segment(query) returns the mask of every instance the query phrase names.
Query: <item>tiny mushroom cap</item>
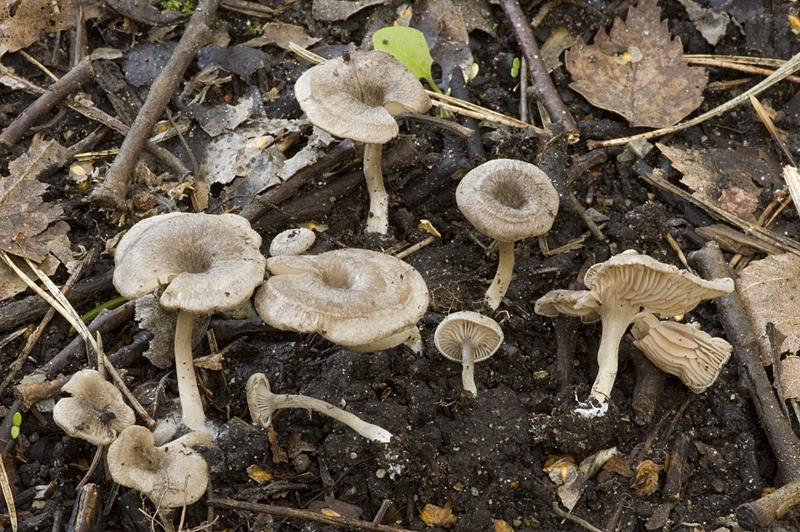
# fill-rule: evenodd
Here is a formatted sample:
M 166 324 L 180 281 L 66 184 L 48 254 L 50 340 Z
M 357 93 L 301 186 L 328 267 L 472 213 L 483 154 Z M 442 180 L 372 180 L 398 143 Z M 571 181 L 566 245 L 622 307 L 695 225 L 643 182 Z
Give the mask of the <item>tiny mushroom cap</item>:
M 315 256 L 281 256 L 268 259 L 268 270 L 272 274 L 257 292 L 255 298 L 256 310 L 266 323 L 278 329 L 299 332 L 316 332 L 332 342 L 357 351 L 372 351 L 391 348 L 410 339 L 418 339 L 416 324 L 427 309 L 429 298 L 426 284 L 419 272 L 403 261 L 389 255 L 362 249 L 348 248 L 326 252 Z
M 207 433 L 193 432 L 163 446 L 155 447 L 153 435 L 147 428 L 134 425 L 124 430 L 108 449 L 107 462 L 113 480 L 119 484 L 136 489 L 148 497 L 160 508 L 173 508 L 195 503 L 206 491 L 209 478 L 208 467 L 205 459 L 190 447 L 194 445 L 209 445 L 213 438 Z
M 732 346 L 722 338 L 713 337 L 700 329 L 697 323 L 688 324 L 671 321 L 661 321 L 649 312 L 641 312 L 634 317 L 631 331 L 635 339 L 634 343 L 656 367 L 667 373 L 678 376 L 685 385 L 695 393 L 701 393 L 714 383 L 724 364 L 731 358 Z
M 135 423 L 135 413 L 124 401 L 121 392 L 112 384 L 104 379 L 97 370 L 85 369 L 73 375 L 63 387 L 63 391 L 72 394 L 72 397 L 61 398 L 52 412 L 55 423 L 71 436 L 83 439 L 95 445 L 110 445 L 123 430 Z
M 263 373 L 256 373 L 249 378 L 246 387 L 247 402 L 253 423 L 266 428 L 270 426 L 274 412 L 280 409 L 291 408 L 303 408 L 325 414 L 349 426 L 363 436 L 373 441 L 387 443 L 392 439 L 392 434 L 379 426 L 365 422 L 353 414 L 332 405 L 324 401 L 307 396 L 297 395 L 273 394 L 271 391 L 269 381 Z
M 462 179 L 456 190 L 456 199 L 460 211 L 482 233 L 498 241 L 500 248 L 498 270 L 486 295 L 487 304 L 494 310 L 498 308 L 511 280 L 514 262 L 514 241 L 541 235 L 550 230 L 557 214 L 560 199 L 549 177 L 535 165 L 518 160 L 496 159 L 485 163 L 468 172 Z
M 418 79 L 408 68 L 390 54 L 380 50 L 365 52 L 354 50 L 344 54 L 342 58 L 333 59 L 313 67 L 300 76 L 295 85 L 295 97 L 311 123 L 333 135 L 365 143 L 363 165 L 370 201 L 370 210 L 365 232 L 388 233 L 388 196 L 384 187 L 381 165 L 382 145 L 398 135 L 399 127 L 393 116 L 402 112 L 423 113 L 431 107 L 431 101 Z
M 692 310 L 702 299 L 712 299 L 733 291 L 734 285 L 732 278 L 705 280 L 689 272 L 661 262 L 632 250 L 628 250 L 602 263 L 596 264 L 588 269 L 583 282 L 589 290 L 575 291 L 573 296 L 557 295 L 559 306 L 553 305 L 553 296 L 546 295 L 542 304 L 537 303 L 535 312 L 550 316 L 554 310 L 570 315 L 588 317 L 594 312 L 601 318 L 603 330 L 598 356 L 599 370 L 590 395 L 602 405 L 608 400 L 617 372 L 619 342 L 628 326 L 642 309 L 668 316 L 683 314 Z
M 442 355 L 450 360 L 462 363 L 462 382 L 464 389 L 477 396 L 477 389 L 474 379 L 474 363 L 484 360 L 492 356 L 502 344 L 504 337 L 502 330 L 497 322 L 491 318 L 471 311 L 461 311 L 449 315 L 440 323 L 435 332 L 434 341 L 437 348 Z
M 297 228 L 284 231 L 280 233 L 271 241 L 269 250 L 270 256 L 291 255 L 299 255 L 306 252 L 313 244 L 316 238 L 313 230 L 306 228 Z
M 162 284 L 169 284 L 159 299 L 165 308 L 179 309 L 175 331 L 175 361 L 184 423 L 192 429 L 201 430 L 205 429 L 205 418 L 192 363 L 191 337 L 195 314 L 231 309 L 247 301 L 263 279 L 266 260 L 260 253 L 261 238 L 243 217 L 231 214 L 211 215 L 200 213 L 169 213 L 142 220 L 133 226 L 121 239 L 116 250 L 113 282 L 119 293 L 129 299 L 134 299 Z

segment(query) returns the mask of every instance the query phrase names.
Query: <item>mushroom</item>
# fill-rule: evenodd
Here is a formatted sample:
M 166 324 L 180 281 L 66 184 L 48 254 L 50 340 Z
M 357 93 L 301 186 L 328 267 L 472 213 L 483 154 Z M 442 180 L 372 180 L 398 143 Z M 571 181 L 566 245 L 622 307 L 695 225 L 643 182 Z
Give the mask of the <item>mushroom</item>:
M 477 389 L 474 378 L 474 363 L 482 361 L 492 356 L 502 344 L 504 337 L 502 330 L 497 322 L 491 318 L 471 311 L 461 311 L 449 315 L 440 323 L 435 332 L 434 341 L 437 349 L 442 355 L 450 360 L 462 363 L 462 382 L 464 389 L 470 392 L 477 397 Z
M 332 405 L 324 401 L 303 395 L 272 394 L 268 380 L 264 374 L 256 373 L 249 378 L 246 387 L 247 402 L 254 424 L 267 428 L 271 425 L 273 413 L 279 409 L 292 408 L 302 408 L 319 412 L 329 416 L 349 426 L 361 435 L 370 440 L 387 443 L 391 440 L 392 434 L 379 426 L 365 422 L 353 414 Z
M 160 299 L 162 305 L 169 309 L 179 309 L 175 331 L 175 363 L 184 424 L 195 430 L 204 430 L 205 418 L 192 362 L 191 338 L 195 315 L 234 308 L 249 299 L 256 287 L 262 282 L 266 260 L 259 251 L 261 237 L 251 229 L 248 220 L 233 214 L 214 215 L 189 213 L 171 213 L 156 216 L 138 222 L 124 235 L 117 246 L 113 282 L 119 293 L 129 299 L 134 299 L 162 284 L 168 284 Z
M 497 159 L 485 163 L 468 172 L 462 179 L 456 190 L 456 199 L 460 212 L 481 232 L 499 242 L 499 262 L 497 272 L 485 296 L 486 302 L 492 310 L 497 310 L 510 284 L 514 265 L 514 242 L 528 237 L 541 235 L 549 231 L 554 221 L 559 205 L 559 197 L 547 174 L 534 165 L 521 161 L 506 159 Z
M 308 333 L 318 333 L 330 341 L 354 351 L 366 352 L 388 349 L 406 341 L 421 350 L 421 341 L 416 324 L 427 309 L 429 298 L 426 284 L 419 272 L 401 260 L 386 254 L 360 249 L 349 248 L 326 252 L 315 256 L 283 256 L 268 258 L 267 267 L 271 275 L 257 292 L 255 298 L 256 310 L 266 323 L 278 329 Z
M 634 250 L 628 250 L 590 268 L 584 276 L 584 284 L 590 290 L 576 291 L 558 290 L 547 294 L 536 302 L 535 310 L 537 314 L 553 317 L 559 313 L 592 318 L 594 314 L 602 320 L 602 335 L 597 357 L 599 368 L 590 396 L 603 406 L 608 400 L 617 372 L 619 343 L 628 326 L 642 309 L 668 316 L 684 314 L 692 310 L 701 300 L 712 299 L 734 290 L 733 280 L 729 278 L 705 280 L 687 271 L 665 264 L 645 255 L 640 255 Z
M 205 459 L 190 447 L 194 445 L 208 445 L 213 442 L 211 436 L 204 432 L 194 432 L 160 447 L 155 446 L 152 433 L 146 428 L 134 425 L 126 428 L 110 446 L 107 455 L 108 468 L 114 481 L 124 486 L 134 488 L 150 498 L 157 507 L 166 509 L 184 506 L 196 502 L 206 491 L 209 478 L 208 467 Z
M 406 66 L 385 51 L 375 50 L 367 52 L 355 50 L 345 53 L 343 57 L 330 60 L 313 67 L 300 76 L 295 85 L 295 97 L 312 124 L 335 136 L 346 138 L 365 143 L 364 172 L 370 199 L 370 210 L 365 232 L 387 233 L 388 228 L 388 196 L 384 187 L 381 166 L 382 145 L 398 135 L 400 130 L 393 116 L 404 112 L 423 113 L 430 108 L 431 102 L 418 79 Z
M 269 250 L 270 256 L 291 255 L 299 255 L 305 253 L 313 244 L 316 238 L 314 233 L 311 229 L 305 228 L 296 228 L 282 231 L 271 241 Z
M 722 367 L 730 358 L 733 346 L 721 338 L 713 337 L 701 330 L 698 323 L 687 324 L 671 321 L 661 321 L 649 312 L 640 312 L 634 317 L 631 331 L 635 339 L 634 343 L 656 367 L 665 372 L 679 377 L 683 383 L 695 393 L 700 394 L 715 382 Z
M 122 394 L 115 386 L 104 379 L 98 371 L 91 369 L 85 369 L 74 374 L 62 389 L 73 396 L 62 398 L 55 406 L 53 413 L 54 422 L 70 436 L 83 439 L 95 445 L 110 445 L 123 430 L 135 423 L 135 412 L 124 402 Z

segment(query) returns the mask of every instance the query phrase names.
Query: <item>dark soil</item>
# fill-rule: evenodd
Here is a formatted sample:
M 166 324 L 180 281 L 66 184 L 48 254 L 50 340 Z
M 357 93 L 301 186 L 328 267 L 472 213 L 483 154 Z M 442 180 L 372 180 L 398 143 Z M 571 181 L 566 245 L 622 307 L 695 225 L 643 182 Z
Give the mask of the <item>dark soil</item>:
M 265 330 L 220 335 L 226 360 L 222 371 L 199 371 L 207 390 L 207 416 L 220 433 L 214 446 L 202 450 L 211 465 L 213 496 L 301 508 L 330 497 L 359 509 L 361 519 L 371 521 L 385 499 L 392 501 L 383 522 L 415 530 L 427 529 L 419 514 L 426 504 L 451 505 L 455 532 L 492 531 L 493 520 L 504 520 L 517 531 L 585 530 L 553 513 L 557 487 L 542 469 L 551 455 L 571 455 L 577 463 L 599 450 L 614 447 L 634 465 L 645 458 L 662 465 L 683 434 L 690 440 L 678 501 L 662 494 L 665 472 L 651 495 L 637 496 L 629 478 L 605 471 L 589 479 L 573 513 L 606 530 L 738 530 L 736 508 L 784 482 L 733 359 L 706 393 L 694 395 L 676 377 L 668 377 L 651 420 L 640 424 L 631 404 L 635 379 L 630 346 L 624 342 L 608 414 L 592 421 L 574 415 L 576 399 L 585 399 L 596 374 L 600 325 L 577 325 L 573 384 L 562 389 L 557 368 L 554 323 L 533 313 L 534 302 L 546 292 L 578 282 L 587 267 L 627 248 L 681 266 L 665 238 L 670 233 L 686 253 L 704 245 L 692 229 L 712 223 L 702 210 L 643 184 L 630 162 L 617 160 L 622 148 L 607 148 L 605 161 L 578 176 L 572 190 L 608 217 L 604 242 L 590 237 L 574 248 L 548 257 L 534 238 L 517 244 L 515 278 L 496 317 L 505 332 L 505 344 L 493 358 L 476 365 L 477 401 L 462 391 L 460 367 L 438 355 L 432 333 L 445 314 L 462 309 L 488 313 L 482 299 L 498 259 L 487 249 L 492 242 L 472 228 L 455 205 L 454 189 L 470 162 L 464 142 L 408 120 L 401 120 L 402 137 L 415 139 L 422 160 L 407 170 L 386 175 L 392 202 L 389 236 L 362 235 L 368 197 L 362 186 L 308 213 L 284 216 L 280 208 L 255 225 L 263 235 L 265 253 L 274 234 L 310 219 L 326 226 L 310 253 L 351 246 L 383 251 L 398 243 L 413 244 L 429 236 L 417 226 L 427 218 L 442 236 L 405 259 L 424 276 L 431 294 L 431 307 L 419 325 L 426 347 L 420 356 L 403 347 L 370 354 L 354 353 L 319 338 Z M 47 414 L 24 413 L 21 434 L 5 458 L 23 530 L 60 530 L 66 528 L 79 484 L 96 451 L 92 445 L 66 436 Z M 785 29 L 790 3 L 738 0 L 725 3 L 732 14 L 757 13 L 739 25 L 731 23 L 723 40 L 712 48 L 695 29 L 678 1 L 664 0 L 659 3 L 673 35 L 681 37 L 686 53 L 746 54 L 787 59 L 800 50 L 800 42 Z M 583 141 L 570 147 L 561 139 L 546 143 L 514 130 L 483 137 L 487 157 L 524 159 L 563 176 L 573 156 L 588 153 L 584 141 L 632 134 L 622 118 L 594 107 L 568 88 L 570 78 L 563 65 L 552 74 L 558 91 L 581 127 Z M 243 389 L 249 375 L 265 372 L 275 392 L 309 395 L 345 408 L 397 436 L 388 446 L 370 442 L 330 418 L 302 411 L 283 411 L 273 420 L 278 444 L 293 457 L 287 462 L 275 462 L 266 430 L 251 426 Z M 518 117 L 519 92 L 508 70 L 519 50 L 500 6 L 491 5 L 499 38 L 474 30 L 470 44 L 481 74 L 467 88 L 474 103 Z M 49 178 L 46 200 L 63 205 L 73 247 L 104 243 L 142 216 L 136 209 L 123 219 L 84 200 L 92 190 L 76 190 L 62 169 Z M 291 86 L 305 67 L 276 47 L 263 47 L 273 64 L 209 90 L 207 104 L 276 87 L 278 98 L 264 103 L 267 117 L 300 117 Z M 781 157 L 761 123 L 744 106 L 687 131 L 658 139 L 667 145 L 693 148 L 753 146 Z M 540 44 L 560 24 L 590 43 L 597 30 L 625 13 L 630 1 L 572 1 L 557 4 L 534 32 Z M 392 13 L 396 6 L 365 9 L 348 20 L 330 24 L 312 20 L 310 0 L 288 2 L 274 19 L 303 26 L 326 45 L 360 43 L 373 14 Z M 98 485 L 103 516 L 98 530 L 148 530 L 151 524 L 137 509 L 153 514 L 153 506 L 127 487 L 116 490 L 102 464 L 89 480 Z M 87 25 L 90 47 L 113 46 L 127 52 L 148 35 L 149 28 L 111 13 Z M 326 525 L 228 510 L 214 510 L 213 530 L 334 530 Z M 176 410 L 177 388 L 174 376 L 140 358 L 127 368 L 126 377 L 136 394 L 155 387 L 166 374 L 167 386 L 157 414 Z M 69 343 L 66 321 L 55 318 L 18 376 L 33 372 Z M 70 111 L 41 133 L 69 145 L 95 128 L 88 120 Z M 547 240 L 550 250 L 564 246 L 588 231 L 580 218 L 563 208 Z M 33 100 L 31 96 L 0 87 L 0 127 L 5 127 Z M 243 16 L 220 10 L 218 23 L 227 27 L 234 46 L 250 38 Z M 725 336 L 713 304 L 706 302 L 689 315 L 712 335 Z M 138 328 L 133 320 L 103 336 L 105 350 L 111 354 L 131 341 Z M 300 190 L 298 198 L 323 190 L 353 166 L 348 159 Z M 46 86 L 44 76 L 17 54 L 7 54 L 3 62 L 25 78 Z M 776 110 L 793 101 L 794 87 L 785 82 L 763 95 Z M 187 510 L 184 528 L 199 527 L 209 516 L 203 498 Z M 745 89 L 705 92 L 704 112 Z M 796 237 L 797 216 L 790 207 L 778 218 L 777 227 Z M 114 115 L 104 92 L 92 82 L 83 88 L 98 106 Z M 3 365 L 10 365 L 26 341 L 20 337 L 2 347 Z M 112 258 L 104 253 L 84 277 L 100 277 L 114 266 Z M 26 51 L 43 61 L 52 54 L 52 34 Z M 77 308 L 82 313 L 117 295 L 111 286 Z M 678 175 L 655 149 L 641 163 Z M 25 138 L 2 161 L 2 175 L 7 175 L 8 162 L 26 151 L 31 139 Z M 247 476 L 250 465 L 270 472 L 272 480 L 260 485 Z M 711 82 L 745 77 L 725 70 L 710 69 Z M 212 209 L 225 208 L 226 192 L 212 186 Z M 96 150 L 118 147 L 122 138 L 110 133 Z M 523 11 L 532 19 L 544 2 L 523 2 Z M 186 198 L 156 208 L 193 210 Z M 452 158 L 463 160 L 456 172 L 440 170 Z M 167 146 L 190 163 L 175 139 Z M 791 129 L 794 114 L 786 113 L 780 126 Z M 139 183 L 132 190 L 166 196 Z M 788 131 L 789 147 L 800 146 L 796 133 Z M 208 354 L 208 343 L 196 347 L 196 357 Z M 10 389 L 1 399 L 7 408 L 14 400 Z M 53 68 L 63 74 L 66 60 L 62 57 Z M 34 326 L 38 318 L 6 327 Z M 762 208 L 772 199 L 772 190 L 765 190 Z M 191 134 L 202 142 L 205 134 L 197 127 Z M 72 364 L 64 373 L 80 370 L 84 362 Z M 384 147 L 389 153 L 403 138 Z M 780 526 L 795 524 L 791 514 Z

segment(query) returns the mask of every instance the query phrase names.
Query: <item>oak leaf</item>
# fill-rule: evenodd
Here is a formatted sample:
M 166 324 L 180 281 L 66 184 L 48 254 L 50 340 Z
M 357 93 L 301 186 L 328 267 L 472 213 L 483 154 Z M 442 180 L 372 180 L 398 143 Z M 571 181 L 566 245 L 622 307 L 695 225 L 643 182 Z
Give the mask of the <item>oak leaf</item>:
M 566 65 L 574 80 L 570 86 L 595 106 L 615 112 L 626 118 L 632 126 L 665 127 L 676 123 L 697 108 L 703 100 L 702 92 L 707 82 L 707 75 L 703 67 L 690 67 L 682 57 L 683 50 L 680 38 L 671 39 L 666 21 L 660 21 L 660 8 L 656 6 L 657 0 L 641 0 L 637 6 L 629 8 L 627 20 L 616 19 L 609 35 L 602 28 L 595 38 L 594 45 L 588 46 L 579 38 L 566 55 Z
M 771 348 L 766 329 L 767 323 L 772 322 L 778 331 L 785 337 L 776 348 L 778 353 L 788 352 L 793 353 L 800 349 L 800 281 L 800 257 L 791 253 L 771 255 L 761 260 L 751 262 L 742 269 L 736 282 L 736 288 L 761 347 L 762 361 L 765 365 L 770 363 L 769 355 Z

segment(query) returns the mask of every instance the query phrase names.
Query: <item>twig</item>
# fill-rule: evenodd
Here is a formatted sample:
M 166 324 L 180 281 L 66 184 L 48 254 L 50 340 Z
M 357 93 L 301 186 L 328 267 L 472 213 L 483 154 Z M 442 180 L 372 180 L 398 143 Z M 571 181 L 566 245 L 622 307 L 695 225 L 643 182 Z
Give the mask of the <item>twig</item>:
M 184 73 L 200 48 L 209 42 L 211 38 L 210 25 L 219 5 L 219 0 L 201 0 L 190 20 L 183 35 L 171 57 L 153 84 L 147 98 L 123 143 L 119 154 L 106 174 L 105 182 L 96 189 L 90 198 L 103 205 L 123 210 L 127 208 L 126 199 L 130 183 L 130 177 L 147 137 L 169 101 L 175 93 Z
M 466 139 L 475 133 L 475 130 L 464 126 L 454 121 L 430 116 L 412 113 L 402 113 L 394 116 L 396 119 L 403 118 L 426 125 L 435 127 L 452 133 L 461 138 Z
M 772 137 L 780 149 L 789 164 L 796 167 L 797 165 L 783 138 L 778 132 L 769 114 L 760 102 L 755 96 L 750 96 L 749 101 L 754 108 L 759 118 L 765 126 Z
M 538 99 L 543 102 L 553 120 L 563 128 L 569 143 L 576 143 L 580 138 L 580 132 L 576 123 L 564 104 L 557 92 L 548 73 L 543 61 L 529 24 L 517 0 L 501 0 L 502 7 L 512 26 L 523 55 L 527 62 Z
M 760 530 L 766 528 L 774 521 L 783 517 L 794 506 L 800 503 L 800 480 L 789 483 L 766 495 L 754 501 L 744 504 L 738 508 L 736 515 L 740 526 L 748 530 Z
M 756 95 L 789 76 L 800 66 L 800 53 L 798 53 L 771 75 L 747 91 L 712 110 L 705 113 L 693 119 L 668 127 L 632 136 L 602 141 L 587 140 L 587 147 L 592 150 L 599 147 L 626 144 L 631 141 L 641 139 L 649 139 L 682 130 L 701 123 L 708 119 L 731 109 L 748 100 L 751 95 Z
M 49 86 L 43 94 L 35 101 L 0 134 L 0 155 L 7 153 L 39 119 L 52 109 L 69 94 L 73 92 L 92 79 L 93 74 L 91 60 L 85 60 L 56 82 Z
M 563 518 L 573 522 L 583 527 L 591 532 L 604 532 L 587 521 L 561 509 L 558 503 L 554 501 L 552 504 L 553 509 L 556 514 Z
M 635 383 L 632 395 L 631 406 L 635 414 L 635 422 L 639 425 L 646 425 L 652 420 L 660 395 L 663 390 L 666 379 L 666 373 L 657 368 L 639 349 L 631 349 L 630 356 L 634 366 L 635 376 Z
M 788 420 L 782 416 L 782 411 L 762 364 L 757 340 L 737 293 L 733 291 L 714 300 L 729 340 L 733 347 L 733 353 L 741 369 L 741 373 L 747 384 L 758 415 L 782 473 L 788 481 L 800 481 L 800 441 L 794 433 Z M 716 243 L 709 243 L 702 249 L 691 254 L 690 260 L 704 277 L 711 279 L 733 276 Z
M 221 7 L 230 11 L 244 14 L 249 16 L 265 18 L 270 18 L 275 14 L 275 10 L 267 6 L 258 3 L 241 0 L 222 0 L 220 6 Z
M 663 492 L 667 499 L 677 503 L 680 499 L 680 492 L 682 484 L 683 469 L 686 463 L 689 444 L 689 437 L 680 431 L 676 436 L 669 458 L 669 463 L 666 480 L 664 486 Z
M 371 532 L 413 532 L 411 530 L 343 517 L 331 516 L 320 513 L 280 506 L 254 503 L 229 499 L 212 499 L 207 501 L 207 505 L 219 508 L 248 511 L 304 520 L 357 530 L 363 530 Z

